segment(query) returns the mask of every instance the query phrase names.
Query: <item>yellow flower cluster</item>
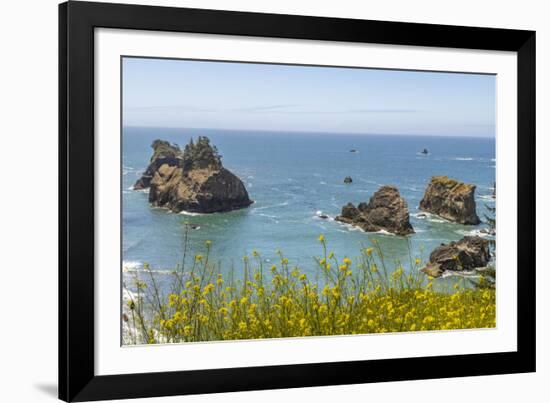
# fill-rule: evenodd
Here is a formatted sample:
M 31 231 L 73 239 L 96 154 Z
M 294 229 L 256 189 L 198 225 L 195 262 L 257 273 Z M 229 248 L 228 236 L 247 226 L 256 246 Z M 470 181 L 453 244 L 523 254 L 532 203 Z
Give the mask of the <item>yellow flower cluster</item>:
M 323 246 L 323 255 L 317 259 L 321 279 L 311 280 L 297 267 L 290 267 L 288 259 L 279 251 L 279 261 L 265 273 L 260 255 L 256 250 L 252 252 L 253 259 L 244 259 L 245 266 L 241 278 L 228 277 L 215 271 L 215 267 L 208 264 L 209 243 L 205 255 L 195 255 L 193 269 L 185 278 L 176 272 L 173 290 L 166 298 L 151 295 L 143 301 L 154 301 L 151 305 L 152 315 L 138 314 L 144 310 L 132 303 L 132 316 L 135 328 L 145 334 L 140 340 L 146 343 L 271 338 L 318 335 L 336 335 L 496 327 L 495 289 L 468 286 L 460 282 L 443 289 L 417 270 L 421 259 L 415 259 L 407 272 L 401 264 L 390 272 L 386 268 L 378 246 L 362 248 L 360 257 L 354 260 L 346 257 L 339 261 L 332 252 L 328 253 L 323 235 L 317 239 Z M 141 293 L 152 292 L 157 287 L 145 287 L 143 281 L 137 279 Z M 331 271 L 329 262 L 340 270 Z

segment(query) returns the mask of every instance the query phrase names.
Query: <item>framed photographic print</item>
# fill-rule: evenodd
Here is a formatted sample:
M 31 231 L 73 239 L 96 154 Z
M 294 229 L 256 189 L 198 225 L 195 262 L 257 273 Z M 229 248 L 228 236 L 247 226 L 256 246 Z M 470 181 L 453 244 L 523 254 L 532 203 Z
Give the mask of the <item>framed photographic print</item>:
M 60 244 L 59 398 L 79 401 L 526 372 L 535 371 L 535 32 L 528 31 L 82 2 L 60 4 L 60 140 Z

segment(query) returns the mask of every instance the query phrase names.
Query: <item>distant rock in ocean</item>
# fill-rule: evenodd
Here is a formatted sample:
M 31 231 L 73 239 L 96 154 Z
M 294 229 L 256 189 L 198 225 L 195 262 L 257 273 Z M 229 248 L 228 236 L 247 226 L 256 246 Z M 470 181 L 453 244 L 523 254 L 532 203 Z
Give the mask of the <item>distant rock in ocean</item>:
M 350 152 L 352 153 L 356 153 L 359 151 L 355 149 L 351 149 Z
M 419 208 L 424 211 L 435 214 L 445 219 L 462 224 L 475 225 L 479 224 L 480 220 L 476 212 L 475 192 L 476 186 L 472 184 L 468 184 L 451 179 L 446 176 L 434 176 L 427 187 L 423 198 L 420 203 Z
M 183 153 L 178 146 L 161 140 L 155 140 L 152 145 L 154 151 L 149 165 L 141 177 L 134 186 L 135 190 L 149 188 L 149 202 L 154 206 L 165 207 L 175 212 L 184 211 L 202 213 L 209 213 L 229 211 L 246 207 L 252 204 L 245 186 L 239 178 L 222 166 L 221 158 L 217 151 L 216 147 L 211 145 L 208 138 L 199 136 L 196 144 L 191 140 L 185 147 Z
M 346 176 L 344 180 L 345 181 L 343 182 L 348 184 L 353 182 L 352 178 L 350 177 L 352 176 Z
M 429 153 L 428 149 L 424 148 L 421 153 L 425 155 L 429 154 Z
M 466 236 L 458 241 L 454 241 L 447 244 L 443 244 L 431 252 L 428 264 L 420 270 L 432 277 L 439 277 L 447 271 L 459 272 L 464 271 L 471 271 L 478 268 L 483 268 L 487 266 L 491 258 L 489 247 L 489 242 L 477 236 Z
M 382 187 L 370 198 L 369 203 L 361 203 L 356 207 L 350 202 L 342 208 L 341 215 L 337 216 L 335 220 L 356 226 L 367 232 L 376 232 L 382 230 L 398 235 L 407 235 L 415 232 L 409 220 L 409 214 L 406 201 L 401 197 L 396 187 L 387 185 Z

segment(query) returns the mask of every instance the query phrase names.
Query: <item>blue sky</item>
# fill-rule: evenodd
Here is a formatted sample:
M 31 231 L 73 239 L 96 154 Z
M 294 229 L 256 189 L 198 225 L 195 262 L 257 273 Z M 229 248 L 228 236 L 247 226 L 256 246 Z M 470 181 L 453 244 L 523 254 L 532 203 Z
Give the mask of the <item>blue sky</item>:
M 298 66 L 154 59 L 123 58 L 123 124 L 127 126 L 206 128 L 240 130 L 295 131 L 345 133 L 403 134 L 424 135 L 495 137 L 495 76 L 468 74 Z

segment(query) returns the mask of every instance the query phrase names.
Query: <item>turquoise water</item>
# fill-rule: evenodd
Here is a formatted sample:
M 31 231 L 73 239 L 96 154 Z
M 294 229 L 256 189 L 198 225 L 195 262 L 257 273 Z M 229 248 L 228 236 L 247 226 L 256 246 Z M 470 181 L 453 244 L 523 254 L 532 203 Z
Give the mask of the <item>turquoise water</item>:
M 358 256 L 361 245 L 367 245 L 373 237 L 378 239 L 387 256 L 408 262 L 408 240 L 411 245 L 414 257 L 427 258 L 430 251 L 441 243 L 459 239 L 464 235 L 476 233 L 486 225 L 462 226 L 431 216 L 425 218 L 417 217 L 419 203 L 431 175 L 444 175 L 477 185 L 476 198 L 478 215 L 483 219 L 486 205 L 495 206 L 491 196 L 495 175 L 495 139 L 480 138 L 417 136 L 360 135 L 224 131 L 220 130 L 149 128 L 126 127 L 123 131 L 122 199 L 123 203 L 123 266 L 137 270 L 145 261 L 158 271 L 173 269 L 182 259 L 185 221 L 197 225 L 198 229 L 189 232 L 191 250 L 202 251 L 205 240 L 212 240 L 214 260 L 222 262 L 224 267 L 241 268 L 241 258 L 256 249 L 267 263 L 276 259 L 276 250 L 281 249 L 290 261 L 311 274 L 315 269 L 314 257 L 323 253 L 317 239 L 323 233 L 330 248 L 340 258 Z M 182 146 L 198 135 L 207 135 L 223 155 L 223 165 L 242 179 L 254 204 L 244 210 L 206 215 L 174 214 L 165 209 L 151 208 L 145 192 L 132 191 L 131 187 L 146 167 L 152 152 L 150 145 L 157 138 L 174 142 Z M 359 203 L 367 200 L 383 184 L 396 185 L 408 204 L 415 233 L 407 238 L 377 233 L 365 233 L 330 219 L 324 220 L 317 215 L 336 216 L 347 202 Z M 354 182 L 349 185 L 343 183 L 344 177 L 350 175 Z M 431 152 L 427 157 L 418 153 L 425 147 Z

